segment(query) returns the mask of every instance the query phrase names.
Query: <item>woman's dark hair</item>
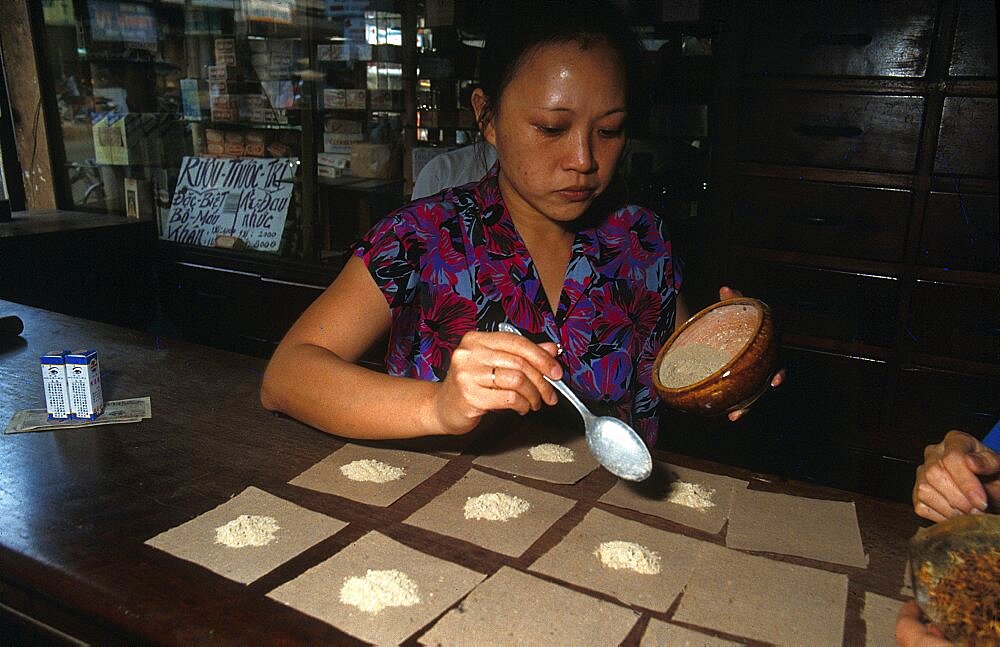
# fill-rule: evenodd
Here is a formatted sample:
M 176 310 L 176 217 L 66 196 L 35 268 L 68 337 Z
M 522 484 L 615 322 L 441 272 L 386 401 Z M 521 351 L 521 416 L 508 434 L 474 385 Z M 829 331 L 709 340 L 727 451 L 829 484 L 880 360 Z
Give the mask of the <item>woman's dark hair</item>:
M 479 122 L 480 130 L 495 117 L 504 91 L 527 56 L 544 44 L 578 43 L 585 48 L 602 44 L 610 46 L 618 55 L 625 75 L 628 116 L 626 127 L 632 126 L 644 107 L 645 97 L 640 89 L 644 59 L 642 48 L 635 34 L 622 14 L 608 0 L 501 0 L 496 3 L 490 28 L 480 63 L 479 86 L 487 98 Z

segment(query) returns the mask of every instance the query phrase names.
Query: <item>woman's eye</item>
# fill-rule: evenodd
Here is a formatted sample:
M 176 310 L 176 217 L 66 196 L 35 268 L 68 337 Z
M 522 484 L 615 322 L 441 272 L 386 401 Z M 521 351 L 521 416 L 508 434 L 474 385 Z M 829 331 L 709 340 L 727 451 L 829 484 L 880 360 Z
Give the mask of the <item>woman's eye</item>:
M 564 130 L 560 127 L 549 126 L 541 125 L 536 125 L 537 130 L 543 134 L 549 136 L 555 136 L 561 134 Z
M 599 129 L 599 133 L 602 137 L 610 139 L 618 138 L 623 135 L 624 129 L 618 128 L 620 129 Z

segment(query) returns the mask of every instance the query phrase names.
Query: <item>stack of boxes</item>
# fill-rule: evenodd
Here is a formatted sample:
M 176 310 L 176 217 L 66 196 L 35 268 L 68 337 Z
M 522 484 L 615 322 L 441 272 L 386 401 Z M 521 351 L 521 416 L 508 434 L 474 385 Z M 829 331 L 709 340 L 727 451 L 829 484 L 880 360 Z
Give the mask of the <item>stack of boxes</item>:
M 105 406 L 100 378 L 100 368 L 96 350 L 81 350 L 79 351 L 54 351 L 47 353 L 40 358 L 48 418 L 55 420 L 78 419 L 93 420 L 102 414 Z

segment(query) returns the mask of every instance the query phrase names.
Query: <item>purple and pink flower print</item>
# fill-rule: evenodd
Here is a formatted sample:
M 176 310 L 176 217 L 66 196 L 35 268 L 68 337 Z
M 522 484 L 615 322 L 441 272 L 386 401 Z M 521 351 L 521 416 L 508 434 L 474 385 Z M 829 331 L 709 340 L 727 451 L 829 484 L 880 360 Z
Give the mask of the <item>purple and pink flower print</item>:
M 681 282 L 661 220 L 651 210 L 629 205 L 612 211 L 597 225 L 577 232 L 557 312 L 552 312 L 531 258 L 507 212 L 499 192 L 496 165 L 482 180 L 408 204 L 383 219 L 355 246 L 354 253 L 363 260 L 391 308 L 392 325 L 386 363 L 389 374 L 440 381 L 446 375 L 452 353 L 466 332 L 495 330 L 500 322 L 509 321 L 537 341 L 550 340 L 561 344 L 565 380 L 584 400 L 611 402 L 621 418 L 631 422 L 650 445 L 656 442 L 659 399 L 652 385 L 651 369 L 655 355 L 674 328 L 675 298 Z

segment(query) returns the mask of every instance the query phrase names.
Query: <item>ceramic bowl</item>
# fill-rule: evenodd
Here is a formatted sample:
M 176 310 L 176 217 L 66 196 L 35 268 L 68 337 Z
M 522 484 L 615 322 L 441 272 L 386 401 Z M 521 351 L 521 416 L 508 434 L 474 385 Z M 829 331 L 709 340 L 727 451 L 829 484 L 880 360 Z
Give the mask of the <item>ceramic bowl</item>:
M 747 406 L 767 390 L 774 370 L 777 342 L 772 313 L 766 304 L 756 299 L 740 297 L 718 302 L 694 315 L 673 333 L 659 352 L 653 367 L 653 383 L 664 403 L 672 408 L 704 415 L 719 415 Z
M 926 616 L 956 645 L 978 645 L 997 644 L 989 638 L 994 637 L 997 619 L 984 602 L 992 592 L 995 599 L 996 584 L 1000 577 L 1000 515 L 994 514 L 959 515 L 928 527 L 920 528 L 909 542 L 910 572 L 914 597 Z

